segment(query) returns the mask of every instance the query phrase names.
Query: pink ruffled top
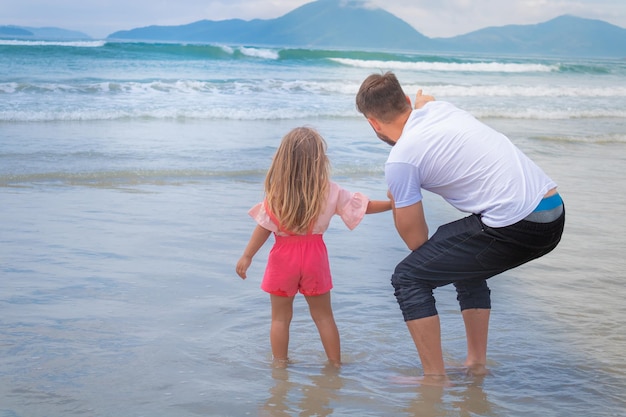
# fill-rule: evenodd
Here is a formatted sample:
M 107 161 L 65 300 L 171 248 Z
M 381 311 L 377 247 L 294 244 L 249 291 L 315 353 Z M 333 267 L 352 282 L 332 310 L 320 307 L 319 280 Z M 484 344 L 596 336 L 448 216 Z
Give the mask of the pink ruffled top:
M 360 222 L 365 214 L 369 201 L 368 197 L 358 192 L 353 193 L 340 187 L 339 185 L 331 181 L 326 206 L 318 218 L 312 230 L 312 234 L 321 234 L 325 232 L 329 226 L 331 219 L 335 214 L 340 216 L 345 225 L 351 230 L 355 228 Z M 280 236 L 288 236 L 289 234 L 282 231 L 266 211 L 264 201 L 252 207 L 248 213 L 260 226 L 275 233 Z

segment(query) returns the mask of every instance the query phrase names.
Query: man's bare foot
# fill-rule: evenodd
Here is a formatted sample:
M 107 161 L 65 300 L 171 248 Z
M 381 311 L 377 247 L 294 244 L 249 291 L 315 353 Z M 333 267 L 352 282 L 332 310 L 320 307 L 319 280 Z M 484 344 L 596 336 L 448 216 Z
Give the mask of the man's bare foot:
M 465 371 L 467 375 L 472 376 L 482 376 L 489 375 L 490 373 L 485 364 L 474 364 L 472 365 L 466 365 Z

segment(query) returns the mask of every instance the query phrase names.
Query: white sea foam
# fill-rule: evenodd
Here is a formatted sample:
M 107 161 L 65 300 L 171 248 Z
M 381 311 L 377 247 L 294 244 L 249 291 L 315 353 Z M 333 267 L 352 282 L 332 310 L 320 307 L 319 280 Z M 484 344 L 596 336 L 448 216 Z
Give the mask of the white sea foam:
M 228 54 L 232 55 L 234 53 L 234 49 L 232 47 L 224 45 L 219 45 L 220 50 L 221 49 Z
M 579 108 L 571 109 L 567 108 L 559 109 L 547 109 L 538 107 L 532 108 L 521 108 L 490 108 L 468 109 L 476 118 L 495 118 L 518 119 L 549 120 L 588 119 L 596 119 L 609 118 L 622 119 L 626 118 L 626 109 L 617 108 L 603 109 L 583 109 Z
M 304 118 L 360 118 L 353 103 L 363 77 L 363 71 L 309 59 L 296 62 L 279 61 L 278 49 L 235 46 L 211 46 L 208 56 L 196 51 L 189 56 L 171 52 L 169 48 L 145 46 L 147 51 L 156 55 L 134 55 L 145 45 L 134 45 L 129 53 L 112 46 L 106 56 L 95 50 L 78 54 L 69 49 L 56 54 L 28 54 L 28 48 L 15 48 L 16 57 L 23 53 L 23 64 L 7 55 L 0 87 L 0 121 L 159 119 L 269 120 Z M 403 88 L 412 96 L 419 88 L 441 100 L 450 101 L 480 117 L 556 120 L 584 118 L 626 118 L 626 86 L 621 75 L 622 65 L 604 64 L 605 71 L 582 73 L 572 70 L 552 72 L 560 64 L 548 65 L 541 61 L 522 63 L 493 62 L 449 63 L 350 60 L 334 59 L 359 65 L 406 65 L 413 69 L 421 66 L 432 69 L 442 66 L 449 71 L 473 70 L 477 72 L 408 71 L 403 77 Z M 582 64 L 585 68 L 601 66 L 595 62 Z M 223 59 L 224 53 L 233 55 L 233 59 Z M 259 58 L 241 59 L 243 55 Z M 245 105 L 252 99 L 256 105 Z M 102 42 L 89 42 L 94 47 Z
M 269 49 L 248 47 L 233 47 L 225 45 L 219 45 L 219 48 L 226 53 L 230 55 L 234 55 L 237 51 L 238 52 L 243 55 L 256 58 L 260 58 L 264 59 L 275 60 L 279 58 L 279 54 L 277 51 Z
M 0 94 L 11 94 L 21 92 L 41 93 L 54 92 L 75 94 L 82 93 L 86 94 L 158 92 L 187 94 L 199 92 L 232 95 L 256 93 L 280 94 L 285 93 L 307 93 L 323 95 L 331 94 L 344 95 L 354 95 L 358 90 L 359 82 L 344 82 L 332 80 L 323 81 L 309 80 L 280 80 L 276 79 L 256 80 L 236 80 L 229 82 L 218 82 L 188 79 L 173 80 L 133 81 L 111 81 L 91 83 L 24 83 L 10 82 L 0 83 Z M 582 88 L 578 86 L 532 85 L 510 85 L 504 84 L 480 85 L 434 84 L 429 85 L 410 83 L 403 86 L 408 93 L 419 89 L 438 98 L 455 97 L 533 97 L 626 98 L 626 86 L 598 86 Z
M 559 70 L 559 65 L 531 64 L 493 62 L 458 63 L 436 62 L 426 62 L 422 61 L 416 62 L 391 61 L 369 60 L 362 60 L 343 58 L 329 58 L 329 60 L 348 66 L 361 68 L 380 69 L 392 69 L 409 70 L 432 71 L 465 72 L 496 72 L 513 73 L 536 72 L 550 72 Z
M 349 106 L 338 107 L 305 105 L 301 107 L 289 107 L 267 106 L 250 109 L 232 104 L 215 104 L 204 106 L 197 99 L 195 103 L 189 103 L 185 106 L 165 104 L 157 107 L 149 107 L 145 104 L 137 106 L 131 104 L 101 108 L 66 108 L 53 110 L 44 108 L 0 111 L 0 121 L 19 122 L 113 120 L 135 120 L 142 119 L 163 120 L 188 119 L 211 120 L 289 120 L 305 118 L 353 118 L 358 117 L 357 111 Z M 605 118 L 626 119 L 626 110 L 617 108 L 611 109 L 566 109 L 523 108 L 465 107 L 468 111 L 478 118 L 527 119 L 532 120 L 601 119 Z
M 279 58 L 279 54 L 276 50 L 258 48 L 242 47 L 237 48 L 242 54 L 247 56 L 265 59 L 275 60 Z
M 509 85 L 505 84 L 489 85 L 432 85 L 428 86 L 413 84 L 407 84 L 405 87 L 406 91 L 416 91 L 420 88 L 426 93 L 440 97 L 444 96 L 449 97 L 564 97 L 626 97 L 626 86 L 586 87 L 583 88 L 576 86 L 532 85 L 534 86 L 522 85 Z
M 203 106 L 199 103 L 185 106 L 165 106 L 149 108 L 144 106 L 132 106 L 101 108 L 71 108 L 52 110 L 43 109 L 13 110 L 0 111 L 0 121 L 17 122 L 79 121 L 116 120 L 224 120 L 290 120 L 308 118 L 330 117 L 335 118 L 350 118 L 356 116 L 352 109 L 341 109 L 326 107 L 305 106 L 301 108 L 293 107 L 257 107 L 253 109 L 231 105 L 219 105 Z

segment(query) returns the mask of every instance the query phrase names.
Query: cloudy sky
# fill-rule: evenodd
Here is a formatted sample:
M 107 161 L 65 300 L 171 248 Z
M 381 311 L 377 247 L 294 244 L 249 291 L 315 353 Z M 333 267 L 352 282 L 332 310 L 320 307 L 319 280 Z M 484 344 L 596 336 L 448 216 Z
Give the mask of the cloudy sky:
M 94 38 L 103 38 L 116 31 L 152 25 L 180 25 L 204 19 L 217 20 L 236 18 L 247 20 L 255 18 L 267 19 L 278 17 L 313 0 L 88 0 L 0 0 L 0 25 L 13 25 L 33 27 L 51 26 L 80 31 Z M 626 0 L 378 0 L 369 0 L 373 4 L 383 8 L 406 21 L 427 37 L 448 37 L 466 33 L 489 26 L 501 26 L 509 24 L 531 24 L 543 22 L 563 14 L 603 20 L 626 29 Z

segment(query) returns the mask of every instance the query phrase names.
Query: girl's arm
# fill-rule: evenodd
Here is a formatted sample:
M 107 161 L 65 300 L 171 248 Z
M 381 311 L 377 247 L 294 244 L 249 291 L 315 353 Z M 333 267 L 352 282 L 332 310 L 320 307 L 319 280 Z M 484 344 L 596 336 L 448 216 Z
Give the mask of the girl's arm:
M 250 265 L 254 256 L 267 240 L 271 233 L 272 232 L 268 230 L 257 224 L 248 243 L 243 254 L 237 263 L 236 268 L 237 274 L 243 279 L 247 278 L 246 272 Z
M 369 200 L 365 214 L 371 214 L 383 212 L 391 210 L 392 208 L 391 200 Z

